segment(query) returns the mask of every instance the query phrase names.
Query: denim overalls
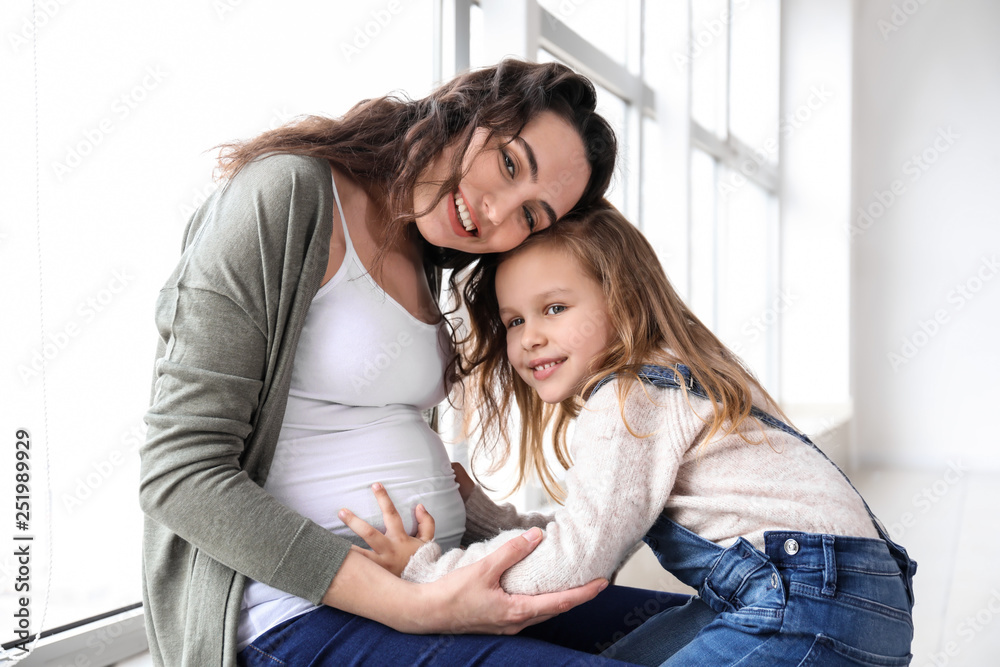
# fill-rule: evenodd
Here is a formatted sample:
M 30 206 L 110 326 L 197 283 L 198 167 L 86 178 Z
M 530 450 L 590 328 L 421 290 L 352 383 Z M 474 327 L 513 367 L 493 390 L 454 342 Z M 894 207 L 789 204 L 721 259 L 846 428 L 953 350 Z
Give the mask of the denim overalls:
M 604 656 L 643 665 L 690 665 L 718 667 L 726 665 L 781 667 L 787 665 L 909 665 L 912 634 L 912 578 L 917 566 L 903 548 L 893 542 L 865 504 L 881 539 L 767 530 L 764 554 L 742 537 L 725 549 L 676 524 L 663 513 L 644 537 L 663 567 L 699 593 L 684 605 L 664 610 L 608 649 Z M 672 368 L 645 365 L 638 376 L 655 387 L 680 388 L 678 378 Z M 789 433 L 823 453 L 805 436 L 756 407 L 751 414 L 769 427 Z M 707 399 L 705 390 L 692 379 L 688 367 L 677 365 L 689 393 Z M 596 385 L 594 392 L 609 380 L 610 376 Z

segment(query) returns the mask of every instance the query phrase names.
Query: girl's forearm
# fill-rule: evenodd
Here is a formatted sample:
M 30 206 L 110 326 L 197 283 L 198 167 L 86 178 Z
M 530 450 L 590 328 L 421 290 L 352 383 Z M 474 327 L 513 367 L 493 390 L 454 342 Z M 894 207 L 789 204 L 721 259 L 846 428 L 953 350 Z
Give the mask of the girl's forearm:
M 415 584 L 401 580 L 353 550 L 343 563 L 322 600 L 324 604 L 377 621 L 402 632 L 425 634 L 434 633 L 463 633 L 514 634 L 527 626 L 550 618 L 592 598 L 608 584 L 602 578 L 566 591 L 536 596 L 509 595 L 500 586 L 500 578 L 506 570 L 529 554 L 542 539 L 541 530 L 534 529 L 509 541 L 487 557 L 468 566 L 457 569 L 439 580 L 428 584 Z

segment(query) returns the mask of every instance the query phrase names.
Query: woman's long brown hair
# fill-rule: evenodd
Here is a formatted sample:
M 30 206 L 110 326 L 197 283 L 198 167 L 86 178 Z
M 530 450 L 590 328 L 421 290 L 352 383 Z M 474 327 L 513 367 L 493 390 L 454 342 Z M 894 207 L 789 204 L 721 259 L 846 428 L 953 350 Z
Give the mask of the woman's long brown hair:
M 598 381 L 612 374 L 619 376 L 618 397 L 623 419 L 626 396 L 638 381 L 638 373 L 643 363 L 675 367 L 682 363 L 712 398 L 712 413 L 700 442 L 702 446 L 734 432 L 753 445 L 766 440 L 760 428 L 746 429 L 747 421 L 757 422 L 751 414 L 755 390 L 764 398 L 764 408 L 785 416 L 746 366 L 693 313 L 674 290 L 647 238 L 612 206 L 606 203 L 562 219 L 559 224 L 536 234 L 511 252 L 484 257 L 468 277 L 463 294 L 469 311 L 470 334 L 465 340 L 463 373 L 469 376 L 466 406 L 478 406 L 478 420 L 465 426 L 480 432 L 485 449 L 476 452 L 491 454 L 494 470 L 509 460 L 512 403 L 516 402 L 521 418 L 516 491 L 534 472 L 550 496 L 561 502 L 564 493 L 544 457 L 543 433 L 552 423 L 555 456 L 564 469 L 572 465 L 566 442 L 567 426 L 579 413 L 582 401 L 575 395 L 554 406 L 545 404 L 511 367 L 506 354 L 506 329 L 499 317 L 495 286 L 497 268 L 502 262 L 531 247 L 543 245 L 561 249 L 580 262 L 582 269 L 601 286 L 607 303 L 611 341 L 602 356 L 594 362 L 594 373 L 581 392 L 585 398 Z M 760 433 L 760 438 L 752 439 L 748 432 Z
M 289 153 L 324 158 L 359 182 L 380 209 L 379 216 L 386 221 L 382 249 L 390 246 L 406 232 L 406 223 L 430 211 L 446 195 L 455 190 L 462 176 L 461 169 L 464 150 L 455 150 L 450 177 L 440 185 L 434 202 L 424 211 L 412 211 L 412 194 L 424 170 L 452 141 L 467 147 L 477 127 L 489 130 L 487 145 L 495 138 L 507 143 L 515 138 L 529 121 L 543 111 L 553 111 L 577 130 L 582 138 L 592 175 L 574 211 L 600 201 L 614 173 L 617 144 L 612 128 L 596 111 L 596 93 L 591 81 L 558 63 L 537 64 L 508 58 L 495 66 L 462 73 L 420 100 L 387 96 L 360 102 L 341 118 L 310 116 L 264 133 L 248 141 L 223 144 L 219 164 L 222 177 L 231 177 L 249 162 L 268 153 Z M 456 268 L 467 265 L 474 257 L 444 249 L 428 248 L 427 259 L 439 266 Z

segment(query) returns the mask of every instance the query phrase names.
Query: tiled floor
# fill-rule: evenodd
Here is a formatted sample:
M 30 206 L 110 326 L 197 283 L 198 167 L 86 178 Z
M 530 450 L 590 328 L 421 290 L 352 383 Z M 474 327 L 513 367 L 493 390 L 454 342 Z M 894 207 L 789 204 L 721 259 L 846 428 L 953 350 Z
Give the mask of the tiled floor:
M 914 667 L 985 667 L 1000 665 L 1000 567 L 991 557 L 1000 553 L 1000 473 L 978 473 L 964 469 L 957 463 L 936 472 L 912 472 L 892 470 L 872 470 L 856 473 L 851 477 L 894 538 L 906 547 L 919 566 L 915 582 L 916 604 L 914 610 L 915 637 L 912 649 Z M 645 547 L 619 576 L 619 584 L 680 591 L 674 580 L 663 570 Z M 151 664 L 147 656 L 139 656 L 118 667 L 144 667 Z

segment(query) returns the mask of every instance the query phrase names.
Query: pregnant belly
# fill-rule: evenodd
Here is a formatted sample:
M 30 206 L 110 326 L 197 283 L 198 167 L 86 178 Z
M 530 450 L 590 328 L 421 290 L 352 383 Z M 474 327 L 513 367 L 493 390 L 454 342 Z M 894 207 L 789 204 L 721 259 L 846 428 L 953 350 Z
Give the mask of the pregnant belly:
M 281 502 L 335 533 L 361 546 L 365 545 L 336 515 L 340 509 L 347 508 L 379 530 L 385 531 L 382 515 L 370 488 L 373 483 L 381 481 L 398 510 L 408 533 L 412 535 L 416 532 L 415 507 L 422 503 L 435 519 L 435 539 L 445 550 L 458 546 L 465 528 L 465 511 L 447 454 L 439 436 L 428 427 L 417 410 L 403 406 L 389 406 L 382 408 L 365 408 L 361 415 L 364 419 L 340 430 L 319 429 L 295 424 L 286 418 L 265 488 Z M 328 415 L 327 424 L 343 422 L 343 415 Z M 356 408 L 350 413 L 353 421 L 359 416 Z

